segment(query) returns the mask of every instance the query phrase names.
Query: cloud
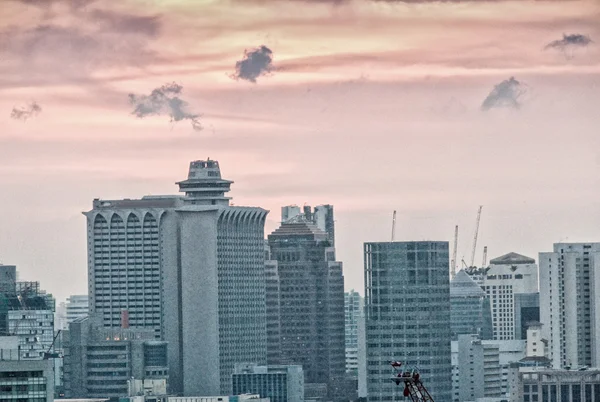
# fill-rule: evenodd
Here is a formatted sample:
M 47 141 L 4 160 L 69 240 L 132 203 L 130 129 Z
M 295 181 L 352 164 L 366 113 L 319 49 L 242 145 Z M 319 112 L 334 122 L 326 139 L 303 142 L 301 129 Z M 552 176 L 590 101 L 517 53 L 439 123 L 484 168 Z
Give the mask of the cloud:
M 246 50 L 244 53 L 244 59 L 236 62 L 236 72 L 233 76 L 234 79 L 243 79 L 255 83 L 259 76 L 267 74 L 273 70 L 272 62 L 273 58 L 271 49 L 263 45 L 251 51 Z
M 515 109 L 519 109 L 521 105 L 518 100 L 527 92 L 525 86 L 513 77 L 502 82 L 494 87 L 494 88 L 482 103 L 481 108 L 483 111 L 487 111 L 493 108 L 508 107 Z
M 572 54 L 568 53 L 570 50 L 574 50 L 576 48 L 581 48 L 586 47 L 593 43 L 593 42 L 589 36 L 580 34 L 563 34 L 563 38 L 559 40 L 555 40 L 546 45 L 544 49 L 554 49 L 559 50 L 565 53 L 568 57 L 572 57 Z
M 32 117 L 37 116 L 43 109 L 34 101 L 23 107 L 13 107 L 11 114 L 11 118 L 25 121 Z
M 20 4 L 35 6 L 43 10 L 43 14 L 35 14 L 25 22 L 14 23 L 6 20 L 4 26 L 0 28 L 0 51 L 4 56 L 0 63 L 0 75 L 3 81 L 13 86 L 23 86 L 40 85 L 40 83 L 57 84 L 88 80 L 93 82 L 95 73 L 107 68 L 118 67 L 144 67 L 158 58 L 154 51 L 149 50 L 149 42 L 157 38 L 161 31 L 161 20 L 159 15 L 138 15 L 124 9 L 108 10 L 98 9 L 92 0 L 50 0 L 46 1 L 20 0 Z M 15 12 L 23 11 L 23 6 L 15 8 Z
M 171 122 L 178 122 L 184 120 L 189 120 L 194 130 L 198 131 L 202 129 L 199 119 L 200 115 L 190 113 L 186 111 L 188 104 L 179 97 L 184 89 L 181 85 L 174 83 L 169 83 L 153 90 L 150 95 L 141 95 L 129 94 L 130 103 L 134 106 L 133 114 L 139 118 L 142 118 L 153 115 L 168 115 Z

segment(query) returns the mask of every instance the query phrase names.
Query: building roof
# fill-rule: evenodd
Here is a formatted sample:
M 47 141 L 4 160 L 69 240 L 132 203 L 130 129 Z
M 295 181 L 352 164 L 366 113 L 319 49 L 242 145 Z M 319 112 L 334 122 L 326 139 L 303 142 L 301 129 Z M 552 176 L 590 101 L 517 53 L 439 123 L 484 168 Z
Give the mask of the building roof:
M 325 238 L 327 234 L 311 222 L 305 221 L 289 221 L 281 224 L 281 226 L 269 235 L 269 237 L 274 236 L 274 237 L 285 236 L 315 236 L 315 238 Z
M 526 264 L 535 264 L 535 260 L 531 258 L 519 254 L 517 253 L 511 252 L 491 260 L 489 264 L 496 265 L 505 265 Z
M 485 291 L 463 270 L 460 270 L 450 282 L 450 297 L 485 297 L 486 295 Z

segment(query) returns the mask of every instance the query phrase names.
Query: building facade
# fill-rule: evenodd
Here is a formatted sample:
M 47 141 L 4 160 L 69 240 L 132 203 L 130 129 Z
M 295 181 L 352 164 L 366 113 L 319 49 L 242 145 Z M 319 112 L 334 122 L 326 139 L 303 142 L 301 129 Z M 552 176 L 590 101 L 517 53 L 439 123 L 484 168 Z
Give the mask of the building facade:
M 359 321 L 363 315 L 363 308 L 364 300 L 357 291 L 352 290 L 345 293 L 345 344 L 346 366 L 346 372 L 350 375 L 357 377 L 358 375 L 359 338 L 358 334 L 359 328 Z
M 323 205 L 319 205 L 313 208 L 310 206 L 306 205 L 301 208 L 295 205 L 286 206 L 282 207 L 281 218 L 282 223 L 296 220 L 307 221 L 312 223 L 325 233 L 327 233 L 328 238 L 333 248 L 335 245 L 335 228 L 334 209 L 332 205 L 327 204 Z
M 521 332 L 515 322 L 515 294 L 533 294 L 538 293 L 538 267 L 534 259 L 515 253 L 510 253 L 491 260 L 489 266 L 483 269 L 467 269 L 466 272 L 485 290 L 490 302 L 492 310 L 493 336 L 494 340 L 512 340 L 521 338 Z
M 304 371 L 307 398 L 311 397 L 310 390 L 323 388 L 314 384 L 323 384 L 329 397 L 335 400 L 342 398 L 348 391 L 344 383 L 345 371 L 344 280 L 341 263 L 335 260 L 335 253 L 327 234 L 310 221 L 297 217 L 292 221 L 283 222 L 280 227 L 268 236 L 268 240 L 272 259 L 277 261 L 277 274 L 279 281 L 280 314 L 278 319 L 280 326 L 280 341 L 272 347 L 280 349 L 279 363 L 287 365 L 302 365 Z M 266 299 L 272 299 L 276 296 L 269 295 Z
M 255 364 L 237 364 L 232 378 L 232 389 L 234 395 L 251 394 L 255 394 L 259 395 L 263 398 L 269 398 L 270 402 L 304 402 L 304 374 L 301 366 L 259 366 Z
M 448 242 L 423 241 L 412 242 L 364 243 L 365 271 L 365 304 L 368 401 L 374 402 L 402 400 L 403 389 L 389 380 L 392 374 L 389 361 L 400 361 L 411 367 L 418 367 L 424 383 L 436 401 L 451 402 L 451 345 Z
M 450 282 L 450 299 L 451 321 L 452 340 L 457 340 L 460 335 L 476 335 L 482 340 L 488 340 L 493 338 L 493 333 L 491 311 L 489 300 L 484 290 L 472 280 L 464 270 L 460 270 Z
M 466 402 L 484 400 L 489 397 L 499 401 L 503 400 L 508 401 L 510 392 L 509 377 L 511 364 L 519 361 L 525 357 L 526 342 L 522 340 L 499 341 L 491 340 L 481 340 L 477 335 L 459 335 L 457 341 L 452 341 L 452 368 L 453 402 Z
M 233 182 L 222 179 L 218 161 L 207 160 L 191 162 L 187 180 L 177 183 L 184 196 L 149 196 L 134 200 L 95 200 L 91 211 L 85 213 L 88 224 L 88 267 L 90 313 L 99 316 L 105 327 L 119 328 L 123 309 L 127 311 L 131 328 L 154 329 L 155 338 L 169 342 L 170 392 L 186 395 L 221 395 L 230 393 L 234 363 L 249 361 L 266 364 L 266 337 L 264 227 L 267 211 L 260 208 L 229 206 L 230 198 L 225 196 Z
M 76 319 L 84 317 L 89 314 L 89 301 L 87 295 L 73 295 L 67 298 L 65 307 L 66 311 L 66 317 L 67 325 L 74 321 Z
M 554 368 L 579 367 L 583 366 L 596 367 L 600 366 L 600 310 L 597 306 L 600 295 L 600 243 L 555 243 L 553 252 L 540 253 L 540 319 L 543 324 L 543 336 L 549 343 L 549 357 Z
M 153 330 L 144 330 L 125 328 L 105 327 L 101 326 L 101 322 L 88 317 L 73 320 L 65 334 L 64 379 L 65 397 L 70 398 L 99 398 L 122 397 L 128 395 L 128 381 L 132 379 L 144 380 L 148 379 L 167 380 L 169 375 L 167 364 L 167 342 L 156 341 Z

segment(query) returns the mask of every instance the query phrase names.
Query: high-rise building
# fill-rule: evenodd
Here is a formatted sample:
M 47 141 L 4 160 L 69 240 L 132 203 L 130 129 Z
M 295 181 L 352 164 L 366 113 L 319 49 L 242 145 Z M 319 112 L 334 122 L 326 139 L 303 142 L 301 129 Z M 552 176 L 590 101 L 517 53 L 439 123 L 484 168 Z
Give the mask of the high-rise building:
M 352 289 L 351 291 L 345 293 L 345 342 L 346 364 L 346 372 L 350 375 L 357 377 L 358 375 L 358 351 L 359 347 L 358 342 L 359 321 L 363 314 L 363 307 L 364 301 L 360 294 Z
M 510 390 L 510 385 L 508 380 L 511 364 L 519 361 L 525 357 L 526 342 L 522 340 L 482 340 L 476 335 L 459 335 L 457 340 L 452 342 L 452 368 L 453 402 L 461 402 L 486 400 L 482 398 L 491 398 L 495 401 L 507 400 Z
M 187 179 L 178 183 L 182 196 L 148 196 L 134 200 L 94 200 L 92 210 L 85 213 L 88 222 L 89 292 L 90 313 L 99 316 L 105 327 L 121 327 L 122 310 L 127 311 L 131 328 L 154 329 L 156 338 L 168 341 L 171 392 L 186 395 L 228 395 L 231 390 L 231 376 L 236 362 L 266 363 L 266 328 L 264 226 L 267 211 L 260 208 L 231 206 L 225 194 L 230 191 L 231 181 L 222 179 L 218 161 L 192 161 Z
M 282 207 L 282 213 L 281 217 L 282 222 L 305 221 L 311 222 L 327 234 L 332 247 L 335 247 L 335 224 L 333 206 L 328 204 L 315 206 L 314 211 L 311 206 L 306 205 L 301 208 L 295 205 L 286 206 Z
M 259 366 L 255 364 L 237 364 L 232 378 L 232 387 L 234 395 L 250 394 L 257 394 L 264 398 L 269 398 L 270 402 L 304 402 L 304 374 L 301 366 Z
M 583 366 L 600 367 L 600 310 L 597 303 L 600 298 L 600 243 L 555 243 L 553 252 L 540 252 L 540 318 L 543 325 L 543 336 L 549 343 L 549 357 L 554 368 L 578 367 Z
M 345 377 L 344 292 L 344 280 L 341 263 L 335 260 L 335 251 L 328 238 L 328 234 L 320 229 L 309 219 L 297 217 L 292 220 L 282 223 L 280 227 L 268 236 L 268 240 L 272 259 L 277 261 L 277 275 L 269 278 L 279 278 L 279 287 L 269 285 L 269 292 L 279 290 L 280 310 L 279 318 L 280 328 L 280 341 L 271 347 L 280 349 L 279 363 L 287 365 L 302 365 L 304 372 L 307 398 L 313 397 L 311 391 L 324 389 L 330 398 L 335 400 L 344 398 L 346 390 L 343 381 Z M 268 295 L 266 300 L 274 300 L 276 296 Z M 271 314 L 270 320 L 278 318 Z
M 365 300 L 368 400 L 372 402 L 393 401 L 402 398 L 403 389 L 390 381 L 390 361 L 401 361 L 410 367 L 418 367 L 423 381 L 435 400 L 444 402 L 451 400 L 451 343 L 449 271 L 449 251 L 448 242 L 422 241 L 418 242 L 398 242 L 364 243 L 365 273 Z
M 168 380 L 167 355 L 167 342 L 155 341 L 153 329 L 146 330 L 123 328 L 111 328 L 103 327 L 92 318 L 86 316 L 75 320 L 69 324 L 69 330 L 65 331 L 65 352 L 64 361 L 65 383 L 65 393 L 67 398 L 99 398 L 122 397 L 128 395 L 128 381 L 133 378 L 140 380 Z
M 520 326 L 515 325 L 515 294 L 533 294 L 538 293 L 538 268 L 534 259 L 512 252 L 491 260 L 488 267 L 481 269 L 467 269 L 466 272 L 485 290 L 490 302 L 492 310 L 493 336 L 495 340 L 509 340 L 521 338 Z
M 87 295 L 73 295 L 67 298 L 66 305 L 66 316 L 67 324 L 71 323 L 76 319 L 84 317 L 88 315 L 89 311 L 89 303 Z
M 461 269 L 450 282 L 450 299 L 451 321 L 452 339 L 457 340 L 459 335 L 478 335 L 479 339 L 484 340 L 488 340 L 493 338 L 492 329 L 492 324 L 491 309 L 488 297 L 479 285 L 477 285 L 465 271 Z

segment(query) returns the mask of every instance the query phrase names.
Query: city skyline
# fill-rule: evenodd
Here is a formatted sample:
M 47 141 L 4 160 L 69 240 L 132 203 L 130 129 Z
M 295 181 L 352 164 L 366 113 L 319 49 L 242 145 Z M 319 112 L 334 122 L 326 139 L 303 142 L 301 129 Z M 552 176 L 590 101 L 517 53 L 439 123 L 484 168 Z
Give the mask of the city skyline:
M 210 156 L 223 164 L 226 175 L 239 183 L 232 195 L 237 205 L 256 205 L 271 211 L 266 227 L 267 233 L 278 227 L 277 210 L 291 202 L 336 205 L 337 258 L 345 263 L 347 289 L 362 289 L 362 242 L 390 240 L 392 210 L 398 210 L 397 239 L 452 239 L 454 225 L 460 225 L 459 256 L 469 256 L 477 206 L 484 205 L 479 244 L 488 246 L 490 257 L 513 251 L 532 256 L 558 241 L 596 241 L 600 213 L 596 206 L 600 140 L 596 134 L 600 55 L 597 44 L 574 52 L 571 58 L 544 46 L 571 32 L 599 38 L 600 5 L 594 1 L 518 1 L 412 4 L 370 1 L 314 2 L 218 2 L 160 1 L 140 3 L 130 0 L 109 7 L 105 1 L 89 2 L 88 8 L 72 9 L 68 0 L 54 0 L 45 8 L 26 1 L 4 1 L 0 24 L 2 50 L 9 55 L 0 66 L 0 160 L 0 261 L 18 266 L 24 279 L 37 278 L 60 299 L 86 290 L 85 221 L 80 215 L 94 198 L 134 198 L 142 194 L 170 194 L 173 181 L 183 174 L 182 163 Z M 205 130 L 196 133 L 188 124 L 171 125 L 165 117 L 139 119 L 131 115 L 128 93 L 146 93 L 174 80 L 184 87 L 184 98 L 199 115 Z M 274 70 L 255 84 L 229 78 L 244 52 L 264 44 L 273 51 Z M 519 110 L 479 110 L 492 88 L 513 76 L 531 90 Z M 26 121 L 11 119 L 10 110 L 37 101 L 43 111 Z M 63 291 L 67 279 L 73 289 Z

